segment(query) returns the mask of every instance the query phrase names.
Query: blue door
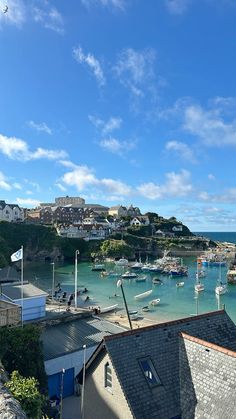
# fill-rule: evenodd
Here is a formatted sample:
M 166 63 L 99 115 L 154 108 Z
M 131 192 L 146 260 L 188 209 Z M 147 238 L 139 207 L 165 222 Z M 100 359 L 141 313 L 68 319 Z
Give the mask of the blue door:
M 63 398 L 70 396 L 74 394 L 74 368 L 73 368 L 66 370 L 64 374 L 62 374 L 62 372 L 48 376 L 48 383 L 49 397 L 57 396 L 59 399 L 62 390 L 63 388 Z

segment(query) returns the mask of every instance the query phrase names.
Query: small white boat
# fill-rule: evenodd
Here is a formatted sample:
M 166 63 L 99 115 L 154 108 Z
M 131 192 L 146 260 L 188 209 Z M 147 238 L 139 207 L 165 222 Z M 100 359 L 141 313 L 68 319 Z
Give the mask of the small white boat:
M 199 282 L 199 284 L 198 282 L 195 286 L 195 290 L 196 292 L 200 292 L 204 291 L 205 287 L 204 288 L 204 284 L 203 284 Z
M 138 277 L 134 280 L 137 282 L 145 282 L 147 278 L 147 276 L 145 275 L 143 275 Z
M 159 304 L 160 303 L 160 299 L 158 298 L 153 300 L 149 303 L 154 306 Z
M 118 304 L 116 304 L 106 307 L 100 308 L 100 313 L 104 313 L 109 312 L 115 310 L 118 306 Z
M 130 320 L 137 320 L 139 317 L 138 311 L 137 313 L 131 314 L 130 315 Z
M 227 291 L 227 284 L 221 284 L 218 286 L 216 286 L 215 291 L 216 294 L 218 295 L 222 295 L 226 293 Z
M 115 264 L 118 266 L 127 266 L 129 262 L 128 261 L 127 259 L 123 258 L 122 258 L 117 261 L 115 261 Z
M 136 299 L 141 299 L 145 298 L 150 295 L 153 291 L 154 290 L 149 290 L 145 292 L 137 295 L 133 297 Z
M 144 306 L 142 309 L 143 312 L 149 312 L 150 310 L 149 306 Z
M 163 283 L 164 282 L 160 279 L 156 277 L 154 277 L 152 281 L 153 284 L 158 285 L 162 285 Z
M 121 275 L 117 272 L 113 271 L 109 271 L 108 274 L 108 276 L 115 277 L 117 277 Z
M 176 285 L 177 289 L 179 287 L 183 287 L 184 286 L 184 282 L 177 282 Z
M 129 271 L 128 271 L 126 272 L 122 275 L 123 280 L 124 279 L 133 279 L 137 278 L 138 275 L 136 273 Z
M 139 270 L 143 267 L 143 263 L 141 262 L 137 262 L 135 263 L 130 267 L 135 270 Z

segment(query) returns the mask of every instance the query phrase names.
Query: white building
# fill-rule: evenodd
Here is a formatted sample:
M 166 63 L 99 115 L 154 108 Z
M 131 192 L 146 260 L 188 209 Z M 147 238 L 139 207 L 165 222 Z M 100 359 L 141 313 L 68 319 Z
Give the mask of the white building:
M 0 200 L 0 221 L 17 222 L 23 222 L 24 220 L 24 212 L 23 208 L 21 208 L 16 204 L 7 204 L 4 200 Z

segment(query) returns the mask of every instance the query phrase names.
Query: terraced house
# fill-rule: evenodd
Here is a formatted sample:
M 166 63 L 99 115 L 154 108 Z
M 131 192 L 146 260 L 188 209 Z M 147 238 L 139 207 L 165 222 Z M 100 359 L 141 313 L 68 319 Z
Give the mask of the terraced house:
M 205 419 L 232 419 L 236 417 L 236 327 L 225 311 L 221 310 L 191 317 L 132 330 L 105 337 L 86 365 L 85 398 L 85 417 L 96 419 L 156 419 Z
M 0 221 L 17 222 L 23 222 L 24 220 L 24 212 L 23 208 L 21 208 L 16 204 L 7 204 L 4 200 L 0 200 Z

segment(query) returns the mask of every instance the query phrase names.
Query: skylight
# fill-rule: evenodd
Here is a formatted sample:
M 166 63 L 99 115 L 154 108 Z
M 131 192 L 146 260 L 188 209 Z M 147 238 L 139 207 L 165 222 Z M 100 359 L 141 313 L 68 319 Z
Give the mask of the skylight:
M 148 383 L 151 387 L 155 386 L 160 385 L 162 384 L 160 379 L 158 375 L 150 358 L 141 358 L 143 359 L 139 359 L 139 363 L 143 372 Z

